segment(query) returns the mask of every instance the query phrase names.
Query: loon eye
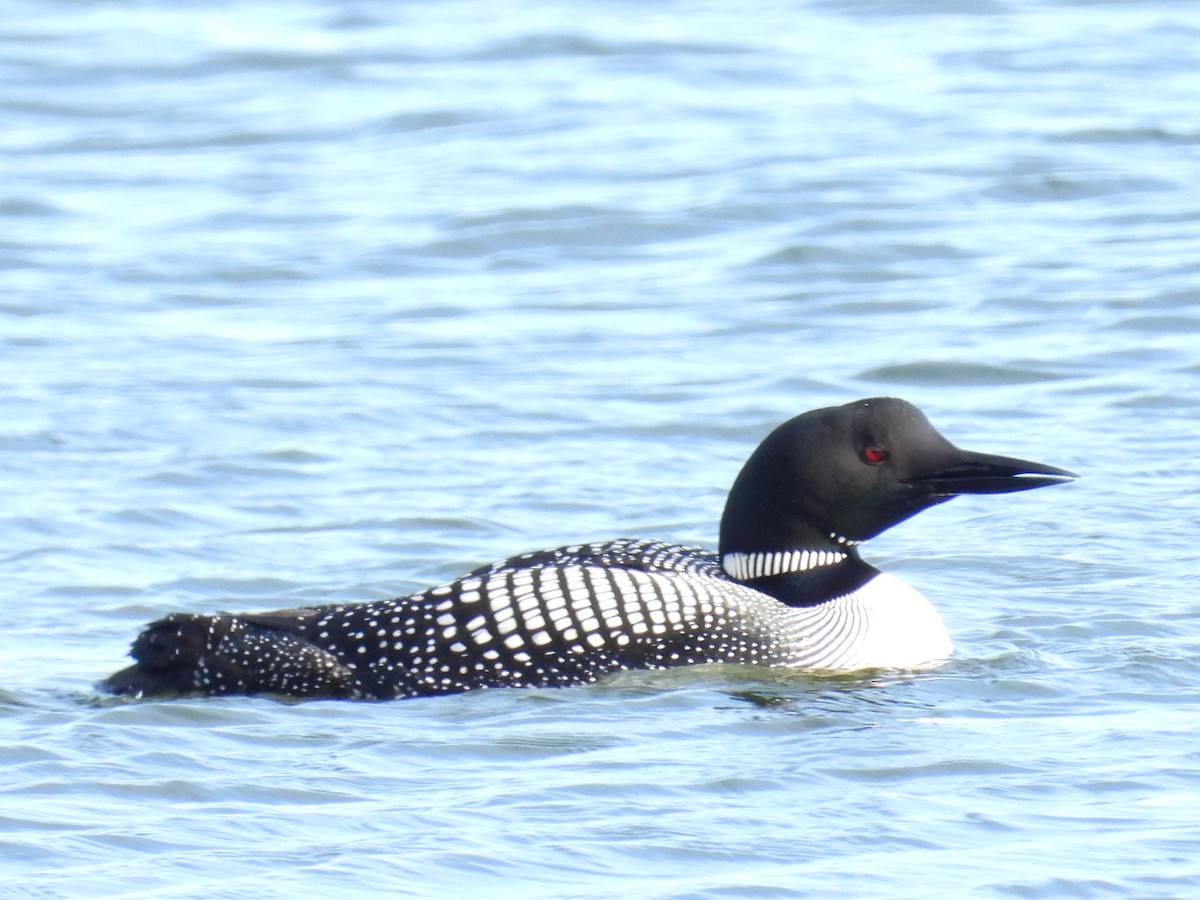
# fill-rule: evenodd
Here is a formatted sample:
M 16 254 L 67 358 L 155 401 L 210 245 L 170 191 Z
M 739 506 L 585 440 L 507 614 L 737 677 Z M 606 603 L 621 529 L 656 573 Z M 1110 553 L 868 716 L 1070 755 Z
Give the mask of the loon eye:
M 860 456 L 863 462 L 869 465 L 876 466 L 880 465 L 888 459 L 890 454 L 887 449 L 877 446 L 868 446 L 861 451 Z

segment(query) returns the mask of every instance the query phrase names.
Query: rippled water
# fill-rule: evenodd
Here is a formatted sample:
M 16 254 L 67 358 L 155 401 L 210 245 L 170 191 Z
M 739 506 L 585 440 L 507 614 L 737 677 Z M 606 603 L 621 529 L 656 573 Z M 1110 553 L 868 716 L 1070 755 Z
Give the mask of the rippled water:
M 1195 57 L 1200 21 L 1194 2 L 809 2 L 673 4 L 12 2 L 0 27 L 0 536 L 5 588 L 0 614 L 0 878 L 5 896 L 430 896 L 694 898 L 824 896 L 1185 897 L 1200 888 L 1196 426 L 1200 385 L 1200 135 Z M 1083 473 L 1078 484 L 1028 495 L 956 500 L 874 541 L 866 557 L 917 586 L 938 604 L 959 647 L 954 662 L 924 676 L 824 678 L 734 667 L 631 674 L 585 689 L 499 692 L 382 704 L 225 699 L 129 704 L 98 697 L 91 684 L 117 667 L 140 624 L 170 610 L 257 609 L 397 595 L 519 551 L 623 534 L 713 544 L 725 490 L 754 443 L 778 422 L 806 409 L 883 393 L 910 398 L 962 446 L 1038 459 Z

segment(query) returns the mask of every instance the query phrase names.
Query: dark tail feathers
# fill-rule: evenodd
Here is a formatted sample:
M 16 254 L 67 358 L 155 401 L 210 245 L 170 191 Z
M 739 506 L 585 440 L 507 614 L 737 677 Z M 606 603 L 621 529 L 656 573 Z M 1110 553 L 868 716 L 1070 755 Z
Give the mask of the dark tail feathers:
M 97 686 L 103 691 L 136 697 L 185 695 L 276 694 L 297 697 L 353 697 L 357 695 L 355 672 L 329 653 L 300 637 L 232 615 L 207 616 L 176 613 L 150 624 L 134 641 L 130 654 L 136 663 L 110 676 Z

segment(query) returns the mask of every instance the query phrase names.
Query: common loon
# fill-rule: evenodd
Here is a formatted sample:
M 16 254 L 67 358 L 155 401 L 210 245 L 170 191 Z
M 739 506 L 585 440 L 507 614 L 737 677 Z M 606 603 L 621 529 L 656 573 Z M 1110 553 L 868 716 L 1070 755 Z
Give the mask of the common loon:
M 303 698 L 391 699 L 514 686 L 559 686 L 591 682 L 613 671 L 724 662 L 823 670 L 912 669 L 937 665 L 953 648 L 939 615 L 921 593 L 861 560 L 858 545 L 897 523 L 960 494 L 1007 493 L 1061 483 L 1077 477 L 1066 470 L 1023 460 L 960 450 L 939 434 L 916 407 L 900 399 L 874 398 L 801 414 L 771 432 L 745 463 L 728 496 L 720 526 L 719 553 L 656 541 L 622 539 L 525 554 L 476 569 L 455 581 L 395 600 L 320 606 L 260 613 L 202 615 L 175 613 L 149 625 L 131 646 L 135 663 L 99 685 L 112 693 L 135 696 L 269 694 Z

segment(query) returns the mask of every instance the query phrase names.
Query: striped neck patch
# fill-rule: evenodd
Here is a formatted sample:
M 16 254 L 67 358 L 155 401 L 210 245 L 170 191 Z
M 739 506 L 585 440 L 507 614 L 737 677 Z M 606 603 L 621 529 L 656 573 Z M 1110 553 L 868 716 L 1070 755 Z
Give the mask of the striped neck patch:
M 847 558 L 847 554 L 840 551 L 814 550 L 783 551 L 725 554 L 721 560 L 722 567 L 727 574 L 736 580 L 742 581 L 788 573 L 805 572 L 814 569 L 838 564 Z

